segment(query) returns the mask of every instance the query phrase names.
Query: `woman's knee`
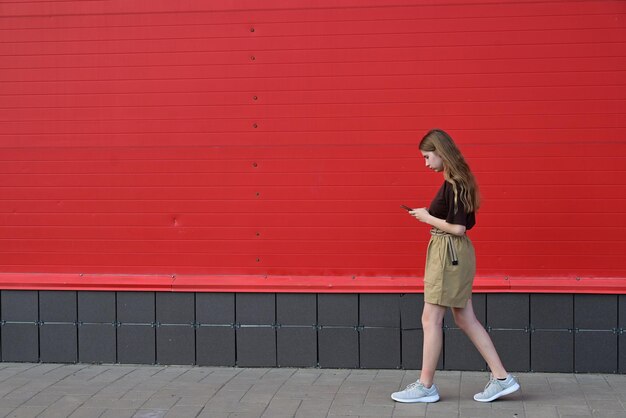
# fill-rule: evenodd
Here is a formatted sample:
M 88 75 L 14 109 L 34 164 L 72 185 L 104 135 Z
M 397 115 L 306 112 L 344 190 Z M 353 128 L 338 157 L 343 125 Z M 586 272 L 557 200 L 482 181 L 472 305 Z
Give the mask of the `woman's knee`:
M 455 323 L 461 330 L 465 330 L 470 327 L 477 323 L 477 320 L 475 316 L 472 311 L 468 311 L 459 309 L 453 309 L 453 315 Z
M 423 328 L 438 327 L 442 327 L 443 323 L 443 318 L 445 313 L 445 309 L 440 309 L 434 308 L 436 309 L 424 309 L 421 320 Z
M 462 330 L 466 328 L 468 323 L 467 324 L 467 320 L 461 315 L 459 314 L 455 314 L 453 315 L 455 323 L 461 330 Z

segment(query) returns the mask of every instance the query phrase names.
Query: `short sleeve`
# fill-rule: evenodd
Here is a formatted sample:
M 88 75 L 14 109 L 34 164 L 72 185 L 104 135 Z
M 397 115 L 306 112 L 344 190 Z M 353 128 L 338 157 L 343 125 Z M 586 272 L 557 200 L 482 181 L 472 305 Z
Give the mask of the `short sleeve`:
M 452 224 L 464 225 L 464 226 L 468 227 L 470 223 L 469 216 L 465 209 L 465 207 L 460 198 L 457 198 L 457 210 L 455 214 L 454 192 L 452 184 L 448 184 L 445 196 L 446 201 L 448 208 L 448 212 L 446 218 L 446 222 Z

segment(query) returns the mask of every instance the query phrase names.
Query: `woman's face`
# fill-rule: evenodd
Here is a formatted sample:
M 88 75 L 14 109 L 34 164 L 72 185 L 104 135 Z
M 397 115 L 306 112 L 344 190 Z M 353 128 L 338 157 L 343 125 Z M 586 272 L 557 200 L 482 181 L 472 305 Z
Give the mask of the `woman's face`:
M 421 151 L 422 154 L 425 160 L 425 165 L 432 170 L 440 173 L 443 169 L 443 160 L 436 154 L 432 151 Z

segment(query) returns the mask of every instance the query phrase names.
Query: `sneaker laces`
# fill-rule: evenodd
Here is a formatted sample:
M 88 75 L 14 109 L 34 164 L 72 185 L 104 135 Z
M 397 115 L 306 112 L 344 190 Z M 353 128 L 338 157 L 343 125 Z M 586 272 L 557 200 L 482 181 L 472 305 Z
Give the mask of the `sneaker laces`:
M 494 384 L 499 380 L 492 375 L 491 375 L 489 380 L 485 387 L 484 388 L 483 393 L 487 391 L 488 387 L 492 384 Z
M 411 390 L 418 387 L 419 386 L 424 386 L 418 381 L 408 384 L 405 390 Z

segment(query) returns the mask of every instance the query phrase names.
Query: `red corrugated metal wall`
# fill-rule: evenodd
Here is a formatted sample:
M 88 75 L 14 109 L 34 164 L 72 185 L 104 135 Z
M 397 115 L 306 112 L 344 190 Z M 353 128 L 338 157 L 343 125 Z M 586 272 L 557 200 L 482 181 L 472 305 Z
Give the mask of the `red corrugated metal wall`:
M 428 230 L 401 210 L 398 205 L 426 206 L 443 179 L 425 169 L 416 145 L 424 132 L 433 127 L 448 129 L 463 150 L 481 185 L 484 202 L 471 236 L 478 251 L 479 278 L 610 278 L 626 279 L 626 1 L 393 1 L 380 0 L 308 1 L 111 1 L 2 2 L 0 8 L 0 270 L 4 273 L 29 273 L 188 275 L 197 283 L 216 275 L 265 275 L 358 277 L 421 277 Z

